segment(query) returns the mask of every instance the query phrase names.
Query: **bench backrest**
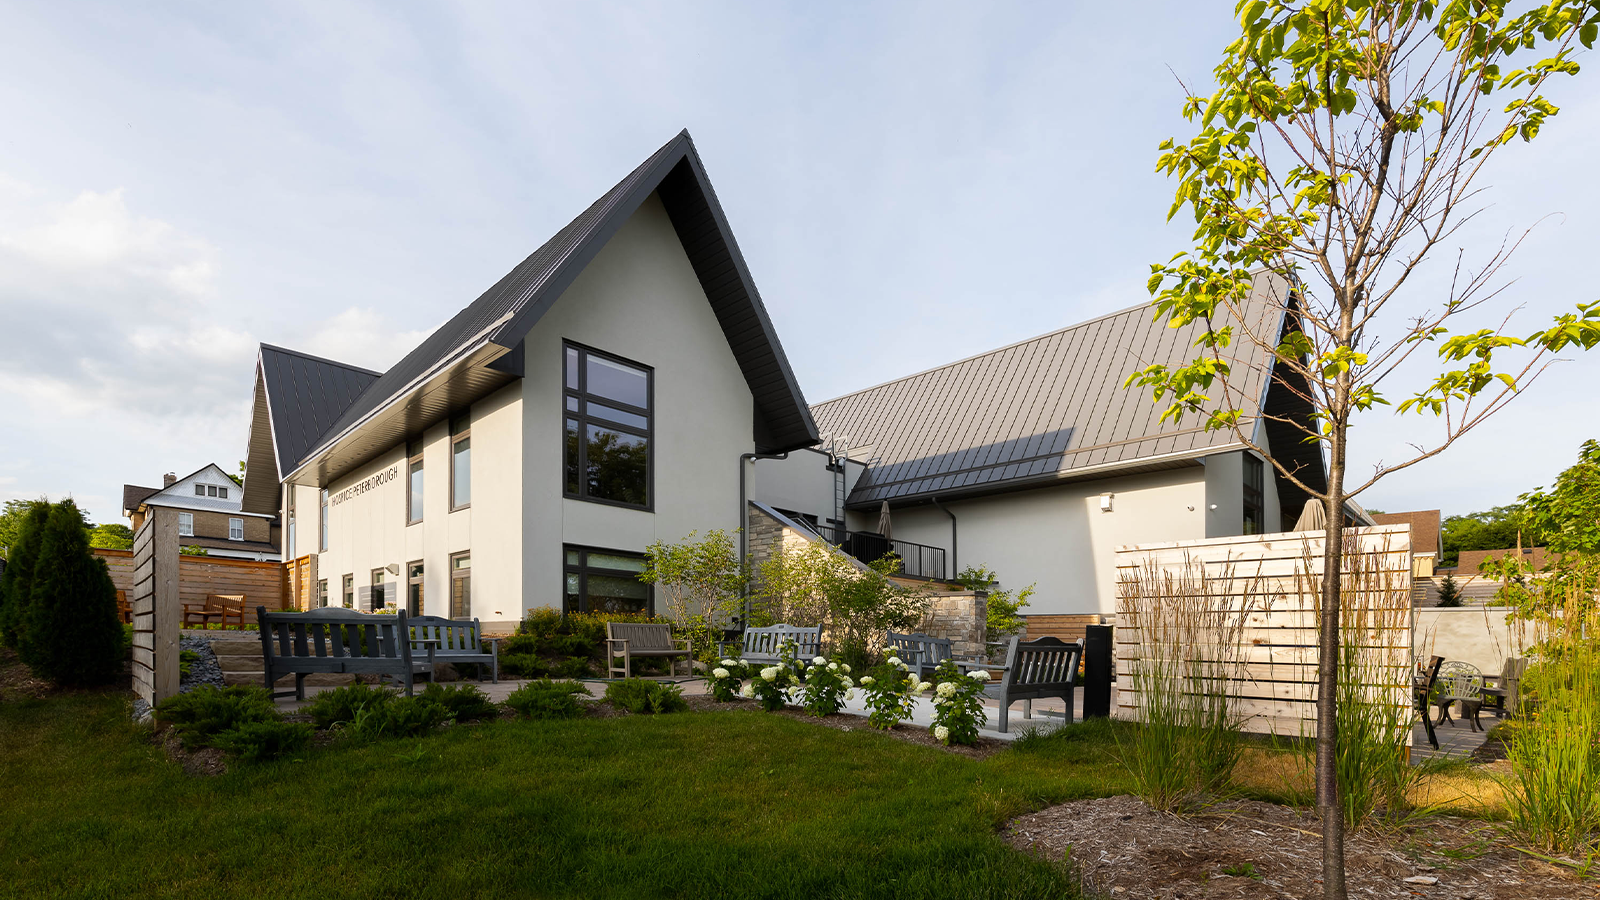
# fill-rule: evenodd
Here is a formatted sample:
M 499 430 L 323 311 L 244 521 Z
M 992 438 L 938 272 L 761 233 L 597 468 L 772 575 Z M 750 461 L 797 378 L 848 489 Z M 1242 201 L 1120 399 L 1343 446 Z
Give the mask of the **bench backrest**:
M 675 650 L 671 635 L 671 625 L 667 623 L 648 623 L 606 622 L 608 640 L 627 640 L 629 651 L 650 650 Z
M 780 624 L 771 626 L 747 628 L 743 634 L 741 655 L 747 657 L 781 659 L 784 641 L 793 641 L 795 645 L 793 658 L 811 658 L 821 655 L 821 626 L 807 627 Z
M 440 642 L 435 651 L 441 654 L 481 654 L 485 652 L 482 645 L 479 619 L 459 620 L 436 616 L 407 617 L 412 641 L 427 640 L 436 640 Z M 413 644 L 412 650 L 419 652 L 423 649 Z
M 291 613 L 271 613 L 259 605 L 257 611 L 264 658 L 351 657 L 412 659 L 411 642 L 398 637 L 407 634 L 409 625 L 404 609 L 395 614 L 364 614 L 357 611 L 333 608 Z
M 204 603 L 204 607 L 207 612 L 237 613 L 242 614 L 245 597 L 241 594 L 207 594 Z
M 953 658 L 952 641 L 922 633 L 901 634 L 889 631 L 886 636 L 886 643 L 889 648 L 907 653 L 911 659 L 919 661 L 921 665 L 931 667 Z
M 1004 676 L 1004 685 L 1019 687 L 1046 687 L 1072 685 L 1076 683 L 1079 662 L 1082 656 L 1082 644 L 1075 642 L 1066 642 L 1054 637 L 1046 637 L 1024 642 L 1014 636 L 1010 642 L 1007 655 L 1007 670 Z

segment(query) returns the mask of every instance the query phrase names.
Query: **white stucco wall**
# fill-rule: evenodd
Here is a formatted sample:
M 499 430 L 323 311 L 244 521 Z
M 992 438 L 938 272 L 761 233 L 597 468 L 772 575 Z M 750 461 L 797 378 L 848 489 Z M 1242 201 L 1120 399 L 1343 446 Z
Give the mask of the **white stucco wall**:
M 1531 623 L 1507 622 L 1510 609 L 1502 607 L 1465 606 L 1453 608 L 1425 608 L 1415 610 L 1414 653 L 1420 661 L 1436 655 L 1473 664 L 1485 675 L 1500 675 L 1507 658 L 1527 656 L 1527 647 L 1540 640 L 1539 630 Z
M 775 507 L 816 516 L 819 522 L 826 523 L 835 516 L 837 482 L 839 475 L 827 468 L 828 455 L 818 450 L 804 449 L 792 452 L 784 460 L 759 460 L 753 463 L 748 473 L 749 482 L 747 486 L 751 498 Z M 851 460 L 846 463 L 844 490 L 847 496 L 866 469 L 862 463 Z
M 1115 606 L 1115 547 L 1126 544 L 1196 539 L 1205 536 L 1206 469 L 1193 467 L 1069 484 L 944 504 L 958 519 L 959 539 L 957 566 L 986 565 L 998 574 L 1003 588 L 1012 589 L 1038 584 L 1026 614 L 1114 613 Z M 894 538 L 950 548 L 950 520 L 945 514 L 929 505 L 892 511 Z M 1099 500 L 1104 492 L 1113 494 L 1112 512 L 1102 512 Z
M 646 201 L 526 337 L 523 406 L 523 608 L 561 607 L 564 543 L 641 553 L 654 540 L 676 541 L 695 531 L 738 528 L 738 456 L 753 450 L 753 397 L 658 197 Z M 563 498 L 563 340 L 571 340 L 654 368 L 653 512 L 628 509 Z

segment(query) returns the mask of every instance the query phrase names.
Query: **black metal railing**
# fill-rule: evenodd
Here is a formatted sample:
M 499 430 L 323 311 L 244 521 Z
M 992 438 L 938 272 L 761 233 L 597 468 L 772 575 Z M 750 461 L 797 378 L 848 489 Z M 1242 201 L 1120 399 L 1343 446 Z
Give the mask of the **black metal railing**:
M 879 533 L 850 531 L 835 526 L 818 524 L 811 527 L 824 538 L 862 562 L 871 563 L 891 554 L 897 556 L 900 562 L 899 573 L 908 576 L 943 580 L 947 577 L 945 548 L 885 537 Z

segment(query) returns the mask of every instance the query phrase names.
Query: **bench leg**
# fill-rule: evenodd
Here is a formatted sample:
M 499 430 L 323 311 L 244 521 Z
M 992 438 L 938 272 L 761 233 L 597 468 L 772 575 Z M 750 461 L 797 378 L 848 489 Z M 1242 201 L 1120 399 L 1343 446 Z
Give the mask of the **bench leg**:
M 1025 719 L 1033 719 L 1031 698 L 1023 701 L 1023 715 Z
M 1003 734 L 1008 732 L 1008 725 L 1009 703 L 1008 699 L 1001 697 L 999 703 L 998 726 L 998 731 Z
M 297 701 L 303 701 L 305 697 L 304 685 L 305 673 L 296 673 L 295 678 L 295 696 Z

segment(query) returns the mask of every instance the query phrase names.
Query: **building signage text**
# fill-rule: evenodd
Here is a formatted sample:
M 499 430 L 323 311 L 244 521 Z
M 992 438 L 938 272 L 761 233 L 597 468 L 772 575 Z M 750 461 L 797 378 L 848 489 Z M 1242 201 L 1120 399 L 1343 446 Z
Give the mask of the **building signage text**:
M 388 469 L 380 472 L 334 495 L 330 499 L 331 505 L 338 505 L 347 500 L 352 499 L 398 478 L 398 466 L 392 466 Z

